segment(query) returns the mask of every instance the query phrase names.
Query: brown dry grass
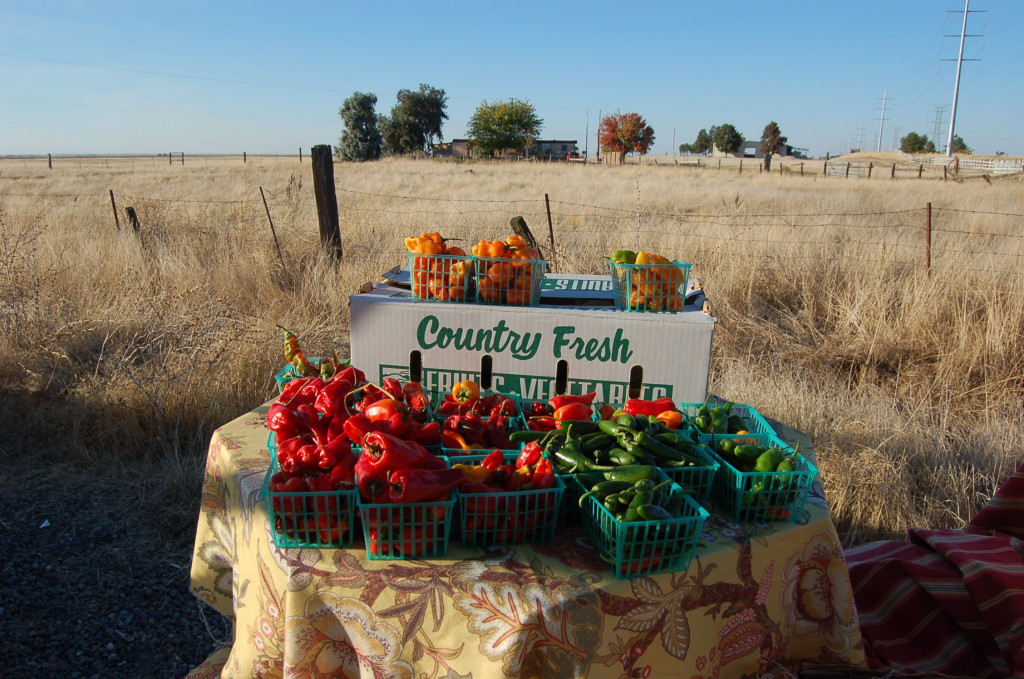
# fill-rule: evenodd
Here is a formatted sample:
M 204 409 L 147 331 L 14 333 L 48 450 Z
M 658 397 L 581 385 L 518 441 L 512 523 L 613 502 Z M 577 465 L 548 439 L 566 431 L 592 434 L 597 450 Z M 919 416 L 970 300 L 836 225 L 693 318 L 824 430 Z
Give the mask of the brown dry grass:
M 711 380 L 713 392 L 750 405 L 811 435 L 837 524 L 847 543 L 901 534 L 909 526 L 961 526 L 1021 460 L 1019 440 L 1024 372 L 1024 285 L 1021 278 L 1022 182 L 846 180 L 786 171 L 784 176 L 662 164 L 611 168 L 576 165 L 389 161 L 335 166 L 346 258 L 337 269 L 320 258 L 310 167 L 294 158 L 187 158 L 184 165 L 161 159 L 63 160 L 48 170 L 45 159 L 0 161 L 0 389 L 7 413 L 3 430 L 5 467 L 28 453 L 46 461 L 55 474 L 112 474 L 128 485 L 138 506 L 184 537 L 193 531 L 206 444 L 213 428 L 270 397 L 281 358 L 278 323 L 297 331 L 310 353 L 348 350 L 347 298 L 359 284 L 404 261 L 401 237 L 432 229 L 468 241 L 506 236 L 510 217 L 522 214 L 546 243 L 545 193 L 550 197 L 560 272 L 602 273 L 602 255 L 621 247 L 641 247 L 694 263 L 718 314 Z M 141 236 L 115 228 L 109 190 L 122 208 L 131 204 L 141 217 Z M 930 201 L 935 208 L 931 274 L 924 268 L 923 207 Z M 259 188 L 265 191 L 282 252 L 277 254 Z M 24 480 L 7 473 L 6 487 Z

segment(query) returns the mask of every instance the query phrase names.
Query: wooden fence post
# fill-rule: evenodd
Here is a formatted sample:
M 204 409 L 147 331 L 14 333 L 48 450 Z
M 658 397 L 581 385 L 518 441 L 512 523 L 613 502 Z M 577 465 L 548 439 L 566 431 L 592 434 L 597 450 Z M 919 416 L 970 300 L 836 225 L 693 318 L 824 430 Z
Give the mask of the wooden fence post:
M 276 232 L 262 186 L 259 187 L 259 188 L 272 233 L 279 258 L 283 269 L 284 265 L 283 257 Z
M 300 163 L 302 162 L 303 158 L 303 154 L 302 147 L 299 147 L 299 157 Z
M 48 168 L 52 170 L 52 155 L 48 153 Z
M 801 162 L 800 165 L 800 175 L 803 176 L 804 176 L 804 162 Z
M 919 165 L 918 173 L 918 177 L 919 179 L 922 178 L 923 172 L 923 164 Z
M 127 206 L 125 209 L 126 213 L 135 235 L 139 235 L 141 227 L 135 208 L 131 206 Z
M 184 165 L 184 152 L 181 152 L 180 156 L 181 160 L 181 164 Z
M 740 158 L 739 163 L 739 168 L 738 173 L 741 174 L 742 174 L 743 164 L 743 160 L 744 159 Z
M 120 231 L 120 225 L 115 198 L 112 188 L 109 193 L 117 230 Z
M 556 258 L 556 254 L 553 230 L 553 225 L 550 208 L 549 195 L 545 192 L 545 203 L 549 232 L 549 239 L 551 250 L 552 261 L 554 262 Z
M 243 151 L 243 163 L 247 163 L 247 153 Z
M 823 165 L 823 176 L 827 176 L 828 159 L 827 161 L 827 158 L 825 162 Z
M 932 205 L 930 201 L 926 205 L 926 246 L 925 250 L 926 258 L 926 268 L 927 274 L 930 278 L 931 250 L 932 224 Z
M 849 161 L 846 163 L 845 178 L 849 178 L 850 168 L 851 165 Z
M 326 254 L 335 262 L 339 261 L 343 255 L 336 191 L 335 187 L 332 148 L 329 144 L 312 146 L 311 153 L 314 190 L 317 207 L 321 244 Z
M 873 162 L 869 162 L 868 173 L 868 179 L 870 179 L 872 175 L 873 167 Z
M 171 152 L 168 153 L 169 160 L 169 164 L 173 164 L 173 153 Z
M 896 165 L 897 164 L 893 163 L 891 169 L 890 175 L 890 179 L 894 179 L 896 170 Z

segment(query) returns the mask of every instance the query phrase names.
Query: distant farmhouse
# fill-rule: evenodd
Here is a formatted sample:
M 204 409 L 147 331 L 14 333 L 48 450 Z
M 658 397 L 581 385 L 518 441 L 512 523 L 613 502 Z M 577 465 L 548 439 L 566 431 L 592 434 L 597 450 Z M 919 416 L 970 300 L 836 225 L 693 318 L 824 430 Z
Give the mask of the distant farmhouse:
M 740 149 L 734 153 L 724 153 L 715 148 L 712 155 L 718 157 L 764 158 L 764 154 L 760 150 L 761 141 L 748 140 L 744 140 L 741 145 Z M 776 155 L 784 157 L 805 158 L 807 149 L 799 148 L 784 143 Z
M 577 140 L 537 140 L 527 150 L 523 157 L 549 161 L 556 160 L 565 160 L 579 157 L 579 152 Z M 454 139 L 448 143 L 434 144 L 433 149 L 434 156 L 467 159 L 471 157 L 471 139 Z

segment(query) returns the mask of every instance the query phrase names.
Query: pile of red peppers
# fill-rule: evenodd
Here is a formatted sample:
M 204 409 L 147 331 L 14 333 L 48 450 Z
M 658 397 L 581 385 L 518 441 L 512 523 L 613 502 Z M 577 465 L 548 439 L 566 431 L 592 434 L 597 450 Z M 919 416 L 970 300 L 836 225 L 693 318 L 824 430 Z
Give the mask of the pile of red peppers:
M 525 414 L 528 429 L 536 431 L 550 431 L 557 428 L 561 428 L 561 423 L 575 421 L 591 421 L 594 414 L 593 406 L 597 395 L 595 391 L 584 394 L 576 395 L 567 394 L 554 396 L 548 402 L 534 401 Z
M 447 545 L 443 543 L 447 507 L 443 502 L 449 500 L 451 492 L 467 483 L 462 471 L 449 468 L 444 459 L 432 453 L 415 441 L 404 441 L 387 433 L 376 431 L 365 435 L 362 452 L 355 466 L 355 474 L 361 499 L 369 505 L 362 508 L 362 519 L 367 527 L 368 547 L 371 555 L 411 557 L 437 553 Z
M 349 365 L 326 379 L 319 376 L 309 376 L 291 380 L 268 410 L 266 424 L 274 433 L 279 471 L 270 479 L 269 487 L 281 529 L 296 530 L 301 536 L 311 520 L 324 525 L 319 536 L 322 542 L 334 542 L 350 528 L 339 524 L 324 497 L 310 497 L 308 502 L 319 502 L 312 508 L 292 497 L 274 497 L 274 494 L 324 493 L 355 488 L 357 457 L 352 445 L 363 445 L 367 434 L 378 432 L 424 445 L 436 445 L 440 440 L 440 424 L 431 420 L 429 400 L 417 382 L 403 384 L 394 378 L 386 378 L 381 386 L 368 382 L 363 372 Z
M 551 461 L 542 456 L 542 450 L 536 442 L 531 442 L 521 451 L 514 464 L 507 464 L 503 451 L 493 450 L 477 465 L 455 464 L 452 469 L 463 472 L 467 481 L 460 491 L 464 496 L 462 500 L 465 513 L 467 537 L 470 541 L 510 544 L 527 542 L 535 538 L 537 530 L 553 523 L 556 508 L 553 494 L 519 492 L 551 490 L 556 484 L 555 474 Z

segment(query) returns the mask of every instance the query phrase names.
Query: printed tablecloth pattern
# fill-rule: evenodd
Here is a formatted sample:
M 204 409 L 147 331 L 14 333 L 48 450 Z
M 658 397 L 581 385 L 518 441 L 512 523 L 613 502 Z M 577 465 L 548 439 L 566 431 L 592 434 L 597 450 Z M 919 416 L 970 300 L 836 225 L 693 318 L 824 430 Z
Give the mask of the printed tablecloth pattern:
M 688 571 L 617 580 L 588 546 L 579 528 L 559 530 L 553 543 L 484 550 L 463 548 L 454 540 L 445 559 L 368 561 L 360 538 L 351 549 L 275 549 L 260 488 L 268 466 L 266 404 L 219 428 L 211 439 L 191 573 L 194 594 L 233 621 L 233 642 L 210 656 L 190 677 L 361 677 L 413 679 L 454 679 L 461 677 L 701 678 L 784 675 L 808 661 L 862 665 L 864 657 L 849 577 L 837 535 L 819 492 L 814 495 L 796 522 L 734 524 L 713 511 Z

